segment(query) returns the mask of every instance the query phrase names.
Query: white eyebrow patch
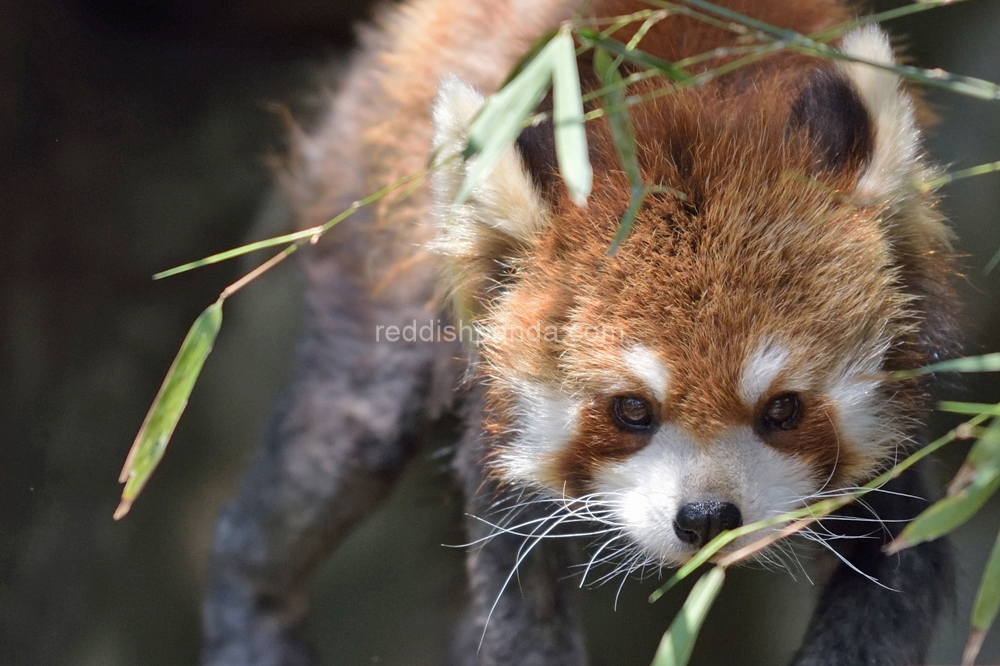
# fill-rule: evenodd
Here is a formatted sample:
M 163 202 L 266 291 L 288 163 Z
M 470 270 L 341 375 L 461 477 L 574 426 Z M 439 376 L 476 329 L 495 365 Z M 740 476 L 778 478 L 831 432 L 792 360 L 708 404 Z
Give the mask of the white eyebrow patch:
M 788 361 L 789 353 L 784 347 L 765 342 L 748 358 L 742 372 L 740 383 L 740 395 L 745 404 L 752 407 L 761 399 L 779 373 L 784 369 Z
M 623 358 L 626 366 L 634 375 L 642 380 L 660 402 L 666 401 L 669 384 L 669 370 L 651 349 L 642 345 L 636 345 L 623 353 Z

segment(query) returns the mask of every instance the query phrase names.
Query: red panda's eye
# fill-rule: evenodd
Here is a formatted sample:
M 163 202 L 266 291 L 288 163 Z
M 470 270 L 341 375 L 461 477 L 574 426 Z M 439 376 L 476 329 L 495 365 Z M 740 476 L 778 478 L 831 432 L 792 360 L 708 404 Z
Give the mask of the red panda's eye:
M 793 393 L 788 393 L 776 397 L 770 400 L 765 407 L 762 414 L 762 424 L 766 430 L 786 430 L 794 428 L 797 424 L 800 416 L 800 403 L 798 395 Z
M 650 430 L 654 424 L 653 413 L 649 403 L 640 397 L 632 396 L 617 396 L 612 403 L 612 413 L 619 427 L 628 432 L 644 432 Z

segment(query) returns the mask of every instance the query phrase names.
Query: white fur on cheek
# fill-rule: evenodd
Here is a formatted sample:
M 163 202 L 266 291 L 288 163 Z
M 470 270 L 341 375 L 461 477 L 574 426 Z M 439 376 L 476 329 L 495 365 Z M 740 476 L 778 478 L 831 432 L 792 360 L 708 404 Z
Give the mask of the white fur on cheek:
M 569 396 L 540 383 L 523 381 L 518 383 L 517 392 L 518 400 L 514 436 L 509 445 L 498 455 L 498 463 L 506 478 L 529 484 L 545 484 L 544 468 L 573 436 L 578 426 L 580 405 Z M 558 493 L 562 488 L 551 488 Z
M 838 431 L 852 443 L 854 450 L 864 458 L 862 467 L 872 470 L 890 454 L 893 443 L 898 440 L 898 430 L 890 418 L 885 415 L 886 399 L 879 390 L 880 381 L 872 379 L 881 367 L 887 344 L 883 343 L 872 352 L 848 364 L 830 383 L 825 391 L 835 405 Z
M 622 354 L 625 365 L 633 374 L 644 382 L 660 402 L 666 401 L 669 384 L 669 370 L 651 349 L 642 345 L 636 345 Z
M 762 398 L 777 376 L 786 366 L 789 356 L 788 350 L 781 346 L 764 341 L 747 361 L 743 369 L 740 382 L 740 395 L 745 404 L 752 407 Z
M 816 491 L 816 483 L 808 467 L 795 457 L 782 454 L 765 445 L 747 427 L 733 428 L 708 444 L 698 443 L 680 428 L 668 425 L 660 428 L 648 446 L 627 460 L 606 465 L 596 476 L 598 490 L 609 494 L 608 505 L 625 531 L 651 557 L 664 564 L 678 564 L 689 559 L 695 550 L 680 541 L 674 533 L 673 522 L 680 507 L 689 502 L 714 500 L 732 502 L 741 510 L 744 525 L 802 506 L 802 499 Z M 763 535 L 759 533 L 738 539 L 730 548 L 737 548 Z

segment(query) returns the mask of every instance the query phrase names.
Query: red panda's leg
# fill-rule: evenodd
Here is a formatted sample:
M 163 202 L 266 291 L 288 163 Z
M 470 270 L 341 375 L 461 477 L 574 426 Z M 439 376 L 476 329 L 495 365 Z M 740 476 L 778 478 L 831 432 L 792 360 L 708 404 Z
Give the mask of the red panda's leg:
M 532 547 L 532 539 L 513 534 L 499 534 L 481 543 L 496 530 L 484 521 L 496 522 L 511 518 L 505 511 L 527 497 L 522 497 L 518 488 L 502 488 L 484 475 L 483 462 L 486 455 L 480 430 L 482 402 L 475 389 L 466 403 L 467 431 L 459 447 L 456 463 L 467 498 L 466 535 L 471 545 L 467 554 L 467 573 L 469 577 L 470 607 L 458 631 L 449 666 L 586 666 L 587 660 L 582 632 L 577 587 L 566 575 L 572 559 L 568 538 L 542 539 Z M 516 513 L 511 525 L 528 522 L 528 526 L 517 531 L 523 533 L 544 532 L 549 523 L 529 522 L 551 513 L 536 503 Z
M 203 664 L 214 666 L 287 666 L 311 663 L 310 650 L 295 632 L 305 616 L 307 583 L 312 570 L 386 495 L 431 425 L 431 396 L 451 395 L 455 379 L 440 369 L 457 351 L 445 343 L 375 342 L 377 324 L 425 321 L 429 315 L 420 299 L 371 299 L 360 286 L 333 270 L 321 275 L 311 274 L 306 296 L 306 310 L 292 378 L 275 407 L 261 445 L 252 462 L 237 498 L 221 512 L 213 544 L 204 617 Z
M 872 518 L 872 511 L 885 521 L 885 530 L 878 523 L 838 521 L 833 517 L 823 524 L 834 533 L 855 537 L 832 542 L 854 567 L 879 581 L 880 586 L 843 564 L 836 569 L 826 587 L 810 623 L 803 645 L 793 661 L 793 666 L 861 666 L 871 664 L 882 666 L 905 666 L 924 663 L 938 616 L 949 599 L 953 586 L 951 548 L 945 538 L 901 551 L 898 555 L 885 555 L 882 547 L 903 529 L 905 522 L 888 522 L 910 520 L 929 505 L 928 501 L 905 496 L 929 497 L 919 470 L 913 470 L 886 485 L 883 492 L 871 493 L 863 499 L 868 508 L 859 504 L 852 505 L 844 514 L 853 517 Z

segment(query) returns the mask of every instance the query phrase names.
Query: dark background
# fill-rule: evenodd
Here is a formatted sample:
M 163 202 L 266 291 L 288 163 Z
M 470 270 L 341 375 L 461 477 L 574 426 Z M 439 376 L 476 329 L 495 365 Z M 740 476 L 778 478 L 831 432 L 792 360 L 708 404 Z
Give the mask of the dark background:
M 274 107 L 283 105 L 308 124 L 325 102 L 337 60 L 350 45 L 353 21 L 367 11 L 363 2 L 304 0 L 0 0 L 0 580 L 0 664 L 107 666 L 193 664 L 199 652 L 199 606 L 214 515 L 233 490 L 253 448 L 270 401 L 285 377 L 297 323 L 299 279 L 293 264 L 285 265 L 228 302 L 222 333 L 164 462 L 131 514 L 119 524 L 110 520 L 120 490 L 115 481 L 126 451 L 190 322 L 248 263 L 233 262 L 156 283 L 149 278 L 156 271 L 286 229 L 288 219 L 279 200 L 269 194 L 268 157 L 282 152 L 285 129 Z M 462 541 L 451 523 L 460 513 L 442 473 L 447 461 L 428 450 L 414 465 L 400 492 L 324 566 L 314 586 L 311 631 L 327 664 L 438 664 L 460 601 L 462 551 L 440 547 Z M 778 664 L 790 655 L 818 590 L 798 574 L 733 571 L 696 650 L 696 663 Z M 981 269 L 1000 244 L 1000 180 L 997 173 L 946 187 L 944 207 L 954 220 L 964 261 L 970 352 L 1000 350 L 1000 270 L 985 278 Z M 1000 0 L 978 0 L 893 23 L 915 63 L 1000 81 Z M 613 613 L 617 582 L 585 595 L 594 664 L 647 664 L 684 591 L 650 607 L 643 598 L 656 583 L 627 582 Z M 935 158 L 955 169 L 1000 159 L 1000 105 L 933 91 L 927 96 L 941 119 L 928 141 Z M 973 592 L 1000 520 L 995 502 L 957 533 L 961 590 L 939 633 L 933 663 L 958 663 Z M 978 400 L 1000 400 L 997 379 L 986 376 L 972 380 L 966 394 Z M 941 479 L 955 468 L 959 449 L 934 464 Z M 1000 639 L 990 637 L 980 662 L 1000 659 Z

